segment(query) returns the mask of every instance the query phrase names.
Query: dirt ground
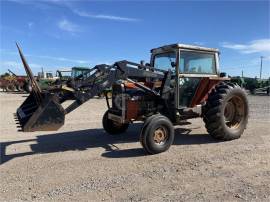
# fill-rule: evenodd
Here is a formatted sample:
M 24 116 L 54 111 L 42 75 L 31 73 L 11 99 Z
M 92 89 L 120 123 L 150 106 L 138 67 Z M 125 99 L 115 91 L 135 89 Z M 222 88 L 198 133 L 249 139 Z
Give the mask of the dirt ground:
M 270 201 L 270 96 L 249 96 L 250 108 L 250 116 L 248 128 L 240 139 L 226 142 L 217 142 L 207 135 L 203 122 L 199 119 L 192 120 L 193 124 L 183 127 L 176 127 L 176 135 L 174 143 L 168 152 L 156 155 L 146 155 L 138 140 L 141 124 L 135 124 L 128 129 L 127 133 L 113 137 L 106 134 L 101 125 L 101 118 L 106 108 L 104 99 L 93 99 L 67 116 L 65 125 L 58 132 L 38 132 L 28 133 L 18 132 L 16 126 L 13 114 L 27 95 L 23 94 L 12 94 L 0 93 L 1 103 L 1 134 L 0 201 L 154 201 Z

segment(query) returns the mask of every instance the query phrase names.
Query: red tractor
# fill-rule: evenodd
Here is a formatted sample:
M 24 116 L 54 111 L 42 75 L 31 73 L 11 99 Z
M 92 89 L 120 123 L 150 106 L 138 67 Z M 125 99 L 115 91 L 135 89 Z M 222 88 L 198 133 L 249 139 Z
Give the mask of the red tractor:
M 65 84 L 46 91 L 41 91 L 33 76 L 19 47 L 19 52 L 33 89 L 29 96 L 17 110 L 17 116 L 23 131 L 56 130 L 63 125 L 66 115 L 105 89 L 112 87 L 112 101 L 106 96 L 108 109 L 103 115 L 103 128 L 109 134 L 115 135 L 125 132 L 134 121 L 142 121 L 143 125 L 140 132 L 140 142 L 147 153 L 154 154 L 166 151 L 174 141 L 174 125 L 180 125 L 188 119 L 200 117 L 204 120 L 207 131 L 213 138 L 221 140 L 231 140 L 239 138 L 245 130 L 248 120 L 248 103 L 246 93 L 240 86 L 230 83 L 230 79 L 220 72 L 219 65 L 219 51 L 215 49 L 181 44 L 172 44 L 153 49 L 149 64 L 139 64 L 127 61 L 118 61 L 111 65 L 98 65 L 86 72 L 78 78 L 69 81 Z M 66 109 L 61 104 L 67 100 L 74 100 Z
M 30 92 L 31 88 L 31 86 L 28 81 L 28 77 L 26 76 L 19 76 L 17 75 L 9 69 L 8 68 L 9 73 L 7 73 L 1 76 L 0 81 L 0 89 L 1 87 L 4 91 L 11 92 L 15 91 L 24 92 Z

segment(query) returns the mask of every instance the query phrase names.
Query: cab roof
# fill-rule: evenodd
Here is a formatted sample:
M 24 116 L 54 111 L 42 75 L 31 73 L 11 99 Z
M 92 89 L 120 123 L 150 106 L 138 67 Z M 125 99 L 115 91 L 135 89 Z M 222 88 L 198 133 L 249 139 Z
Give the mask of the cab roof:
M 178 49 L 182 49 L 197 50 L 211 52 L 219 52 L 219 50 L 214 48 L 209 48 L 200 46 L 192 45 L 177 43 L 175 44 L 166 45 L 156 48 L 152 49 L 151 52 L 152 53 L 158 53 L 162 52 L 167 51 Z

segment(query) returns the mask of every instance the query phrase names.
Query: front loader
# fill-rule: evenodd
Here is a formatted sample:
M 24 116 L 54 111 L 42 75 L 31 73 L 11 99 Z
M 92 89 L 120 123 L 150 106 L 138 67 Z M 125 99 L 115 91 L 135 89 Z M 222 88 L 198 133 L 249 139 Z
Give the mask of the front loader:
M 216 49 L 180 44 L 173 44 L 164 46 L 151 50 L 151 57 L 150 64 L 139 64 L 127 61 L 119 61 L 111 65 L 97 65 L 80 76 L 45 91 L 41 91 L 18 45 L 18 50 L 33 89 L 29 96 L 17 110 L 17 118 L 23 131 L 58 130 L 64 123 L 66 115 L 90 99 L 99 94 L 108 88 L 112 87 L 112 101 L 106 96 L 108 109 L 105 113 L 102 121 L 104 130 L 111 135 L 115 135 L 125 132 L 134 121 L 144 121 L 140 134 L 140 142 L 147 153 L 154 154 L 166 151 L 174 141 L 174 125 L 184 124 L 187 119 L 200 117 L 204 120 L 207 131 L 214 138 L 221 140 L 232 140 L 240 137 L 246 127 L 248 119 L 248 104 L 245 92 L 237 85 L 230 83 L 229 78 L 219 71 L 219 53 Z M 61 104 L 67 100 L 72 100 L 71 104 L 65 108 Z

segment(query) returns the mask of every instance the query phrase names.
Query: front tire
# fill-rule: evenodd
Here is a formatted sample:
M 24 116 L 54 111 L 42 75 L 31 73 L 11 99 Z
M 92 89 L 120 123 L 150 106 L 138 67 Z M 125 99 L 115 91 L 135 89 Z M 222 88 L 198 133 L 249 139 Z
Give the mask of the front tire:
M 249 112 L 247 96 L 245 92 L 240 86 L 229 83 L 223 83 L 216 86 L 209 95 L 206 106 L 204 111 L 203 118 L 206 128 L 208 132 L 213 138 L 221 140 L 231 140 L 235 139 L 240 138 L 246 127 L 248 120 L 248 110 Z
M 112 135 L 116 135 L 124 132 L 128 129 L 129 125 L 129 123 L 125 123 L 123 124 L 114 122 L 114 121 L 108 118 L 108 115 L 109 111 L 107 110 L 104 115 L 102 121 L 104 130 L 108 133 Z
M 162 115 L 154 115 L 152 116 L 147 118 L 142 128 L 140 137 L 140 141 L 143 147 L 148 154 L 155 154 L 163 152 L 169 149 L 174 140 L 174 128 L 170 120 L 166 117 Z

